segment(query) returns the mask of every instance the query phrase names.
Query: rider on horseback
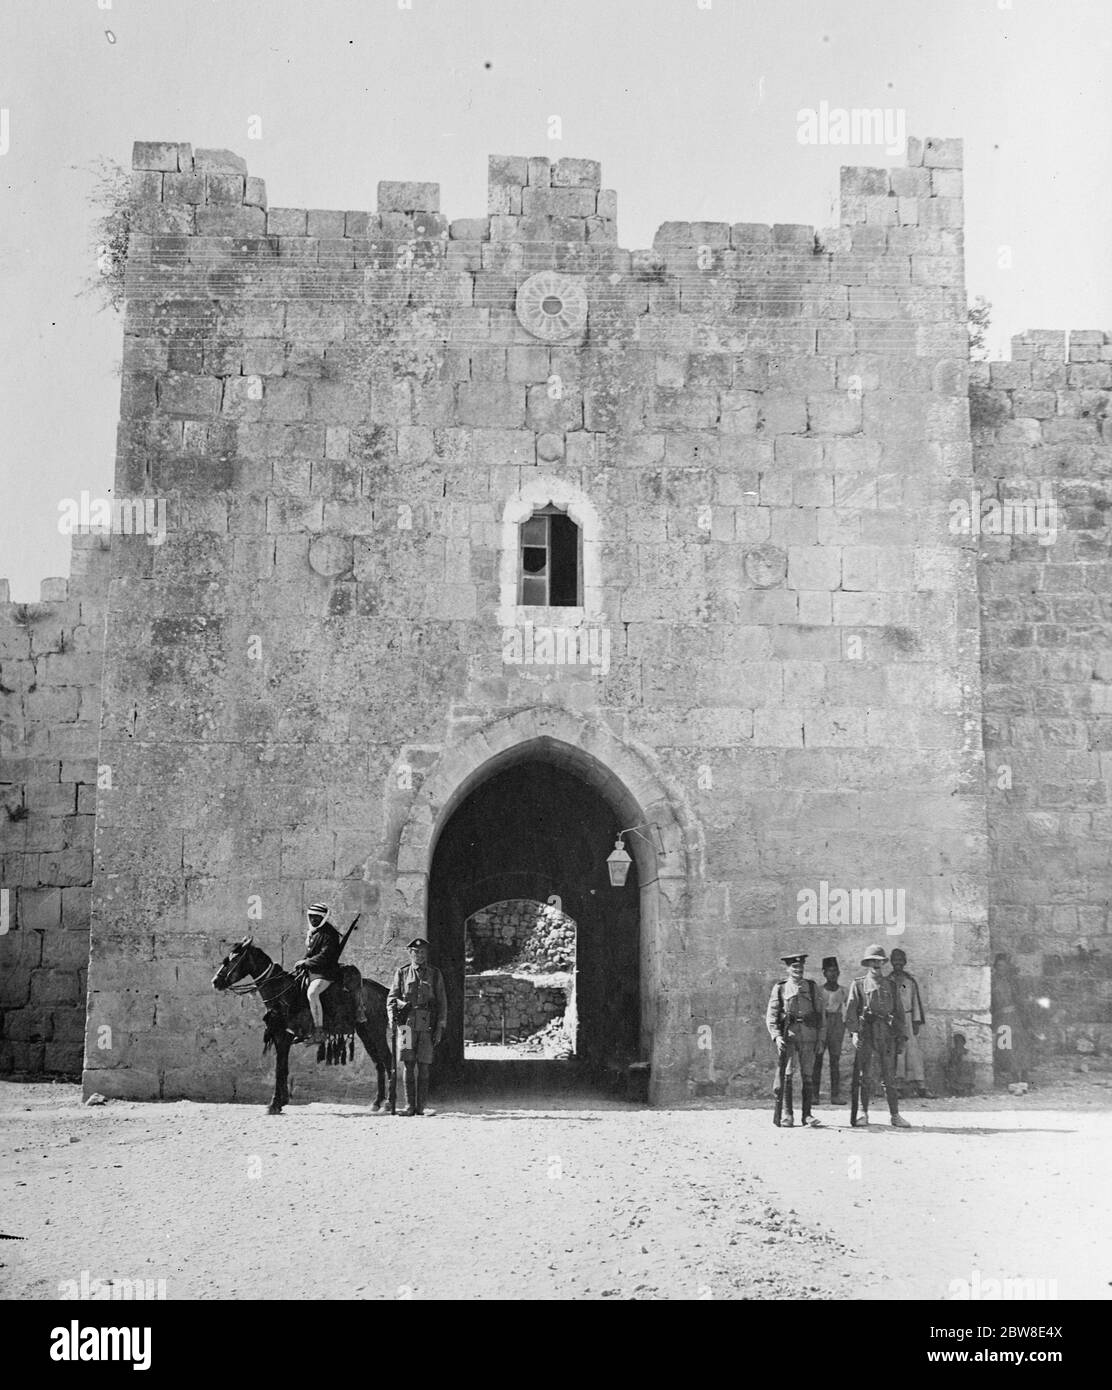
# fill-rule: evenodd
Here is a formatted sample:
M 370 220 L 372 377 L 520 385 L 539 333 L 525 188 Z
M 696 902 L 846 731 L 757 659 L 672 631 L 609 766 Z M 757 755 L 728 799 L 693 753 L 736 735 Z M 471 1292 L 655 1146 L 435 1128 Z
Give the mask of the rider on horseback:
M 339 959 L 341 943 L 340 935 L 330 921 L 330 909 L 325 903 L 313 903 L 306 912 L 309 926 L 306 937 L 306 956 L 295 963 L 295 970 L 304 970 L 308 975 L 307 997 L 314 1028 L 311 1041 L 317 1043 L 324 1041 L 322 993 L 340 977 Z

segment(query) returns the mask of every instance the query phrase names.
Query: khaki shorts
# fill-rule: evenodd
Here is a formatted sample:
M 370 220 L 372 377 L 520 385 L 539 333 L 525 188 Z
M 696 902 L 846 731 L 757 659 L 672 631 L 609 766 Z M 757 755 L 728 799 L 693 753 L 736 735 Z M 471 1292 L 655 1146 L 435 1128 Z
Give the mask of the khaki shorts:
M 424 1029 L 417 1030 L 410 1025 L 402 1025 L 397 1029 L 397 1059 L 404 1064 L 416 1062 L 420 1064 L 431 1064 L 434 1056 L 433 1037 L 431 1031 Z

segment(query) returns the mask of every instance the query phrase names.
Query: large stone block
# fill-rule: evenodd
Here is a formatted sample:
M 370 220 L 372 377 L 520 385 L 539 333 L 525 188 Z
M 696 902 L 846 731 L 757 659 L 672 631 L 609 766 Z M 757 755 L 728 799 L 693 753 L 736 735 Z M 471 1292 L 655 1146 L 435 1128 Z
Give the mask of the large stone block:
M 20 894 L 18 908 L 19 927 L 25 931 L 59 931 L 61 924 L 61 890 L 57 888 L 24 888 Z
M 518 428 L 525 424 L 526 394 L 523 386 L 514 381 L 462 382 L 458 389 L 458 418 L 462 424 L 495 428 Z
M 245 176 L 240 174 L 212 173 L 204 175 L 205 193 L 205 202 L 213 204 L 239 205 L 244 202 Z
M 922 146 L 922 164 L 933 169 L 961 169 L 963 160 L 963 142 L 959 139 L 926 138 Z
M 135 142 L 133 146 L 132 168 L 136 170 L 165 171 L 173 173 L 192 170 L 193 164 L 192 147 L 187 143 L 167 142 Z
M 196 227 L 200 236 L 215 237 L 259 237 L 265 234 L 267 213 L 263 208 L 255 206 L 217 205 L 198 207 L 196 211 Z
M 578 188 L 598 190 L 601 186 L 601 164 L 597 161 L 586 159 L 562 158 L 551 167 L 551 183 L 554 188 Z
M 193 167 L 197 173 L 214 174 L 231 174 L 247 176 L 247 164 L 243 158 L 226 149 L 197 149 L 194 154 Z
M 491 187 L 501 185 L 519 187 L 524 186 L 528 180 L 528 160 L 522 156 L 490 155 L 488 159 L 488 183 Z
M 836 590 L 841 583 L 841 552 L 838 547 L 805 546 L 788 548 L 788 584 L 791 589 L 812 590 Z
M 584 218 L 594 216 L 596 209 L 596 194 L 589 188 L 568 187 L 545 189 L 526 188 L 522 195 L 522 217 L 533 217 Z
M 340 239 L 345 236 L 346 222 L 346 213 L 341 210 L 309 210 L 306 215 L 306 230 L 309 237 Z
M 86 1066 L 83 1075 L 83 1091 L 85 1095 L 102 1094 L 111 1099 L 132 1100 L 156 1100 L 161 1098 L 161 1078 L 158 1072 L 138 1067 L 119 1067 L 104 1069 L 100 1064 L 102 1060 L 94 1053 L 87 1059 L 93 1064 Z
M 76 970 L 51 969 L 33 970 L 31 978 L 30 1000 L 32 1005 L 47 1006 L 61 1004 L 79 1004 L 82 998 Z
M 887 168 L 872 167 L 842 167 L 840 176 L 841 197 L 878 196 L 886 195 L 890 192 L 890 172 Z M 892 170 L 893 175 L 907 171 Z
M 440 186 L 436 183 L 380 181 L 378 185 L 377 208 L 380 213 L 398 212 L 403 213 L 423 212 L 438 213 L 440 209 Z

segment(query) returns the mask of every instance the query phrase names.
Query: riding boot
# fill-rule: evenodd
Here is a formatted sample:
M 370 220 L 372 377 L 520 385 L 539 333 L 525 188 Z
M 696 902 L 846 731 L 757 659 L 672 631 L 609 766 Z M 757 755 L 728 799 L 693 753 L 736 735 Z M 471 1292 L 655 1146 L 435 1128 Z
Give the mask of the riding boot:
M 810 1078 L 805 1074 L 801 1076 L 802 1090 L 802 1121 L 805 1125 L 811 1117 L 814 1088 Z
M 901 1119 L 899 1115 L 899 1092 L 897 1086 L 886 1080 L 884 1087 L 892 1124 L 898 1124 Z M 907 1121 L 902 1121 L 902 1125 L 907 1125 Z
M 428 1091 L 429 1065 L 418 1063 L 416 1070 L 416 1115 L 421 1116 L 425 1115 L 425 1107 Z
M 417 1094 L 415 1072 L 415 1064 L 411 1062 L 404 1062 L 403 1067 L 403 1099 L 406 1104 L 400 1113 L 405 1116 L 414 1116 L 416 1112 L 416 1098 Z
M 794 1126 L 793 1103 L 793 1077 L 785 1077 L 784 1090 L 784 1112 L 781 1123 L 783 1127 Z
M 816 1049 L 816 1054 L 811 1079 L 811 1087 L 814 1094 L 817 1098 L 821 1093 L 821 1075 L 823 1058 L 823 1054 L 821 1050 Z M 831 1059 L 831 1066 L 833 1066 L 833 1059 Z

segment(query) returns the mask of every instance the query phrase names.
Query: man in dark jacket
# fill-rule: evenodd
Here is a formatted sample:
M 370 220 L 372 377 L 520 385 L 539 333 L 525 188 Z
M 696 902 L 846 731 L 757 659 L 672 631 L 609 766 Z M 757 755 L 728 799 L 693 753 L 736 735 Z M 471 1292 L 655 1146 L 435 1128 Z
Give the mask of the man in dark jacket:
M 322 993 L 340 977 L 339 961 L 341 941 L 340 935 L 329 919 L 330 910 L 326 904 L 315 903 L 307 910 L 308 926 L 305 957 L 295 963 L 295 969 L 304 969 L 309 975 L 307 994 L 314 1027 L 312 1042 L 324 1042 Z

